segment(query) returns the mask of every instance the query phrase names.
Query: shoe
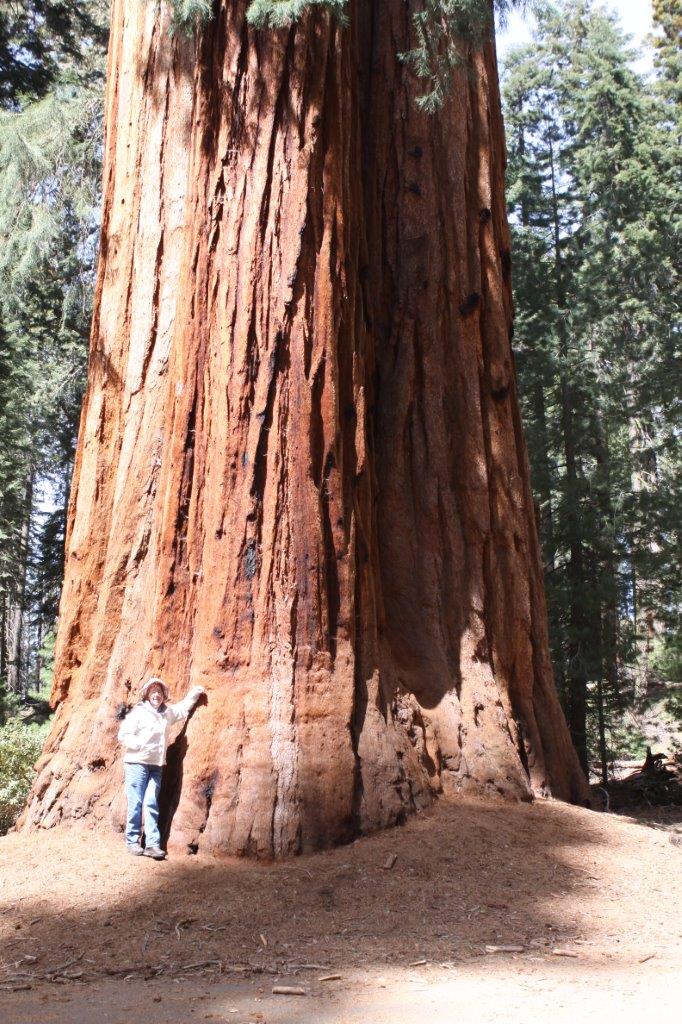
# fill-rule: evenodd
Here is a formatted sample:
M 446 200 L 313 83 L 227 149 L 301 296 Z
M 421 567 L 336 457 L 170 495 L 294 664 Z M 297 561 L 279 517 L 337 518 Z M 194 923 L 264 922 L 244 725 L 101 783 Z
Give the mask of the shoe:
M 144 856 L 150 857 L 156 860 L 162 860 L 166 858 L 166 852 L 158 847 L 150 846 L 152 847 L 146 847 L 143 852 Z
M 134 856 L 139 856 L 143 855 L 143 849 L 139 845 L 135 844 L 127 844 L 127 852 Z

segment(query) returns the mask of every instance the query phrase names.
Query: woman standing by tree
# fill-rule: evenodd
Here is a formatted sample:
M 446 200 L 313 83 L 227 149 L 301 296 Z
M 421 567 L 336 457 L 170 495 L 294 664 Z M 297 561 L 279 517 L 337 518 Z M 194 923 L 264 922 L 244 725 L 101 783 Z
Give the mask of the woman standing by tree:
M 152 677 L 142 687 L 138 704 L 125 716 L 117 737 L 125 748 L 124 765 L 127 812 L 125 835 L 128 852 L 134 855 L 144 855 L 159 860 L 167 856 L 162 848 L 159 826 L 159 795 L 170 730 L 175 723 L 186 720 L 195 704 L 206 693 L 202 687 L 193 687 L 182 701 L 175 704 L 166 704 L 170 693 L 165 683 L 157 677 Z M 145 842 L 144 849 L 141 844 L 143 810 Z

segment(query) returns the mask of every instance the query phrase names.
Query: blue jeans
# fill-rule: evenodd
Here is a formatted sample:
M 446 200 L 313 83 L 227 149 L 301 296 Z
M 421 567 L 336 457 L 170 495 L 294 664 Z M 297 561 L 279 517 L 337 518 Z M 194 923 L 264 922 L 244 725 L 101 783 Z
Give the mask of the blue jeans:
M 125 832 L 126 843 L 131 846 L 137 845 L 140 840 L 142 828 L 142 815 L 144 810 L 145 847 L 160 847 L 161 841 L 158 822 L 159 816 L 159 807 L 158 800 L 163 767 L 138 763 L 124 763 L 125 789 L 127 804 L 127 818 Z

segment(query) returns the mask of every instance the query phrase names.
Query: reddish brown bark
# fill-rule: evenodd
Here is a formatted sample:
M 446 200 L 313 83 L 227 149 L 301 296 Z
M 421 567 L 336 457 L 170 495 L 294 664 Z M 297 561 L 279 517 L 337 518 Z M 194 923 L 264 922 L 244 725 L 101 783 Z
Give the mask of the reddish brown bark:
M 330 844 L 398 821 L 442 790 L 585 798 L 585 786 L 554 691 L 548 649 L 543 591 L 510 344 L 509 240 L 503 194 L 503 135 L 492 44 L 462 74 L 444 111 L 429 119 L 414 104 L 415 84 L 395 53 L 409 47 L 409 6 L 401 0 L 350 3 L 350 28 L 342 29 L 318 9 L 287 30 L 256 33 L 245 24 L 245 2 L 225 2 L 197 46 L 169 33 L 153 6 L 114 1 L 109 65 L 104 223 L 89 380 L 74 480 L 55 676 L 56 717 L 24 821 L 48 827 L 69 815 L 121 820 L 120 767 L 113 710 L 151 671 L 167 679 L 176 695 L 198 682 L 209 691 L 171 755 L 166 780 L 171 845 L 269 856 Z

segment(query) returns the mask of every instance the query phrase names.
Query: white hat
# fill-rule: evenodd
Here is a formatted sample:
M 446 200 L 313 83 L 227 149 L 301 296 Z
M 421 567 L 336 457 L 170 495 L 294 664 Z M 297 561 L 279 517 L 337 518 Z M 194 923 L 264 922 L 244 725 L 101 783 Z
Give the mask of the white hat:
M 157 685 L 162 688 L 165 700 L 169 699 L 169 691 L 168 687 L 163 680 L 157 677 L 150 677 L 144 684 L 140 692 L 140 698 L 144 700 L 149 690 L 153 685 Z

